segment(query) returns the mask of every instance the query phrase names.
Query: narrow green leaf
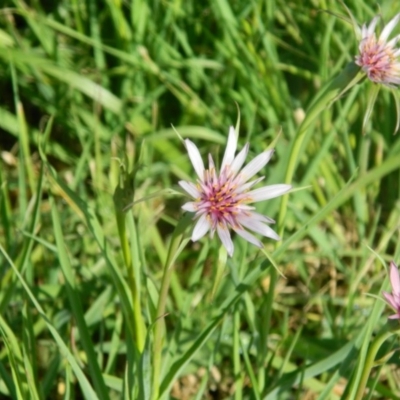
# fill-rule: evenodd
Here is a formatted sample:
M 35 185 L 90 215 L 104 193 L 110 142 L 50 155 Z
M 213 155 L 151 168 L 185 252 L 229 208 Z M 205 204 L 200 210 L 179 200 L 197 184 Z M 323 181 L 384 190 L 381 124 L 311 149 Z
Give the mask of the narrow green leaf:
M 53 197 L 50 197 L 50 201 L 53 225 L 55 238 L 58 251 L 58 256 L 63 273 L 66 281 L 65 285 L 75 321 L 76 321 L 80 336 L 80 340 L 85 351 L 86 352 L 92 379 L 97 392 L 100 399 L 108 400 L 109 396 L 104 381 L 100 367 L 97 361 L 97 357 L 89 331 L 85 321 L 83 307 L 80 299 L 81 295 L 75 281 L 73 272 L 66 249 L 63 236 L 60 220 L 55 202 Z
M 47 317 L 43 309 L 20 273 L 0 243 L 0 251 L 16 275 L 23 288 L 35 307 L 40 316 L 42 317 L 45 322 L 48 329 L 58 345 L 63 355 L 67 359 L 73 370 L 82 390 L 84 397 L 89 400 L 97 400 L 98 398 L 95 392 L 74 357 L 61 337 L 57 330 Z

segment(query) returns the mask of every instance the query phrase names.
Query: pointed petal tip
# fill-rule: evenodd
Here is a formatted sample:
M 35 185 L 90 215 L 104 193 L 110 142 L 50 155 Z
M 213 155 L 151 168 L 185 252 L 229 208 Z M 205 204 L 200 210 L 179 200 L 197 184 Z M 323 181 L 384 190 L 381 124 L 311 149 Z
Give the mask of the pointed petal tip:
M 203 214 L 199 219 L 196 224 L 192 233 L 191 239 L 194 243 L 195 242 L 201 239 L 210 229 L 210 224 L 208 220 L 207 219 L 206 215 Z
M 239 227 L 233 227 L 234 231 L 240 236 L 257 247 L 259 248 L 263 248 L 263 246 L 262 242 L 249 232 Z
M 240 178 L 240 183 L 242 184 L 246 182 L 259 172 L 263 168 L 267 165 L 271 158 L 274 150 L 270 149 L 265 151 L 257 156 L 253 159 L 243 168 L 239 174 Z
M 179 186 L 184 190 L 191 196 L 195 199 L 199 197 L 200 196 L 200 192 L 195 185 L 191 182 L 189 182 L 181 180 L 181 181 L 178 182 Z
M 196 145 L 190 140 L 189 139 L 185 139 L 185 146 L 187 150 L 189 157 L 194 168 L 196 173 L 201 181 L 202 179 L 203 181 L 204 175 L 203 177 L 205 168 L 203 161 L 201 157 L 200 152 Z
M 400 18 L 400 13 L 396 15 L 386 24 L 386 25 L 382 31 L 379 37 L 379 38 L 382 42 L 386 42 L 386 41 L 393 30 L 399 22 Z
M 389 273 L 390 281 L 392 288 L 393 295 L 400 295 L 400 278 L 399 271 L 396 264 L 392 261 L 390 264 L 390 269 Z
M 237 148 L 238 136 L 237 138 L 236 132 L 233 126 L 232 125 L 229 129 L 227 144 L 221 165 L 221 170 L 222 172 L 227 165 L 231 165 L 235 157 L 235 153 Z
M 257 202 L 275 198 L 282 195 L 287 193 L 292 187 L 291 185 L 283 184 L 275 184 L 273 185 L 266 186 L 250 191 L 248 194 L 251 199 L 252 202 Z
M 188 202 L 181 206 L 182 209 L 188 212 L 196 212 L 197 210 L 197 208 L 194 202 Z
M 233 255 L 234 250 L 234 246 L 228 228 L 225 226 L 217 225 L 217 232 L 220 239 L 222 243 L 226 249 L 229 256 L 232 257 Z

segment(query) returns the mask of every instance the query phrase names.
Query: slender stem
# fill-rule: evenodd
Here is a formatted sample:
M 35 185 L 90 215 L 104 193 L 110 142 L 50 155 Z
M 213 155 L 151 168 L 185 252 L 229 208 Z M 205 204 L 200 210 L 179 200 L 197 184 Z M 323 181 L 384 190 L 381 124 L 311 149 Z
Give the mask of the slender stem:
M 191 220 L 191 216 L 188 215 L 180 220 L 173 234 L 168 251 L 167 257 L 165 262 L 156 312 L 156 319 L 154 323 L 154 335 L 152 351 L 153 366 L 152 387 L 152 392 L 151 399 L 156 400 L 159 398 L 160 378 L 162 351 L 162 345 L 163 333 L 165 330 L 165 322 L 164 318 L 165 314 L 167 299 L 173 268 L 173 264 L 178 254 L 180 245 L 182 241 L 185 229 Z
M 296 136 L 294 143 L 292 147 L 290 155 L 287 169 L 285 179 L 285 183 L 291 184 L 294 173 L 298 160 L 300 152 L 307 129 L 302 129 L 304 130 L 300 130 Z M 282 197 L 281 202 L 281 206 L 279 212 L 278 220 L 279 232 L 282 237 L 284 227 L 284 220 L 286 216 L 286 213 L 288 201 L 289 198 L 287 194 Z
M 235 391 L 234 400 L 243 400 L 243 380 L 241 368 L 241 361 L 240 338 L 240 319 L 239 308 L 236 303 L 235 310 L 233 316 L 234 331 L 233 332 L 233 349 L 234 351 L 232 356 L 233 360 L 234 377 L 235 387 Z
M 285 183 L 291 184 L 300 156 L 304 140 L 310 127 L 320 114 L 324 111 L 345 92 L 361 80 L 364 75 L 360 73 L 360 69 L 353 63 L 349 63 L 338 76 L 321 89 L 309 106 L 306 116 L 301 125 L 292 145 L 287 169 L 285 177 Z M 288 201 L 288 195 L 283 195 L 278 220 L 279 231 L 282 236 L 284 226 L 283 222 L 285 218 Z
M 375 357 L 384 341 L 394 334 L 399 334 L 400 330 L 390 331 L 384 332 L 379 335 L 375 339 L 372 343 L 368 351 L 363 370 L 357 389 L 357 391 L 354 400 L 360 400 L 363 398 L 365 389 L 367 384 L 370 373 L 374 365 Z M 355 384 L 354 380 L 351 384 Z
M 132 305 L 133 309 L 135 340 L 137 349 L 140 354 L 143 351 L 145 342 L 145 326 L 141 312 L 140 297 L 140 293 L 137 287 L 130 249 L 129 242 L 126 231 L 126 214 L 116 209 L 117 223 L 121 245 L 123 255 L 128 274 L 128 279 L 131 295 Z
M 271 325 L 272 312 L 275 293 L 275 288 L 278 278 L 277 272 L 275 268 L 271 267 L 269 272 L 270 280 L 266 302 L 265 307 L 263 307 L 263 317 L 262 328 L 263 338 L 262 340 L 267 344 L 269 340 L 269 336 Z M 263 368 L 261 368 L 258 378 L 259 387 L 262 392 L 266 386 L 269 382 L 265 382 L 265 372 Z M 263 345 L 262 349 L 259 355 L 262 365 L 265 364 L 268 357 L 268 345 Z

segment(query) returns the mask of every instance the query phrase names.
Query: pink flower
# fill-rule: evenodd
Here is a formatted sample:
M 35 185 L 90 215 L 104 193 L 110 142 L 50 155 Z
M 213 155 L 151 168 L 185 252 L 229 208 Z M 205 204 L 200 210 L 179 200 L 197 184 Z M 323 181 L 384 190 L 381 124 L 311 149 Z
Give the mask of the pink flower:
M 392 289 L 392 293 L 383 292 L 383 295 L 387 303 L 397 312 L 393 315 L 389 316 L 389 319 L 400 319 L 400 277 L 398 268 L 396 264 L 392 261 L 390 264 L 390 269 L 389 276 Z
M 185 204 L 181 207 L 187 211 L 195 213 L 196 223 L 192 233 L 192 242 L 200 239 L 209 231 L 212 238 L 216 230 L 229 255 L 233 256 L 234 248 L 229 229 L 233 229 L 237 234 L 258 247 L 262 247 L 261 241 L 251 234 L 245 228 L 272 239 L 280 240 L 279 236 L 267 224 L 275 223 L 273 220 L 254 211 L 255 207 L 248 204 L 273 198 L 286 193 L 291 189 L 291 185 L 283 184 L 272 185 L 250 190 L 255 185 L 261 181 L 264 177 L 248 181 L 268 163 L 273 154 L 273 150 L 266 150 L 242 168 L 249 149 L 249 143 L 235 156 L 237 145 L 237 135 L 234 128 L 230 127 L 227 145 L 219 173 L 217 173 L 212 156 L 209 154 L 209 168 L 205 169 L 199 150 L 193 142 L 186 138 L 185 145 L 190 159 L 198 177 L 197 184 L 181 180 L 179 184 L 194 200 Z
M 380 83 L 390 87 L 394 87 L 400 84 L 400 63 L 398 60 L 400 53 L 400 49 L 395 47 L 400 37 L 399 34 L 389 41 L 387 39 L 394 28 L 398 23 L 400 19 L 400 14 L 397 14 L 383 29 L 378 39 L 376 38 L 375 31 L 376 26 L 379 20 L 377 15 L 367 27 L 365 23 L 361 29 L 361 40 L 359 46 L 360 54 L 355 59 L 356 64 L 360 66 L 367 75 L 370 80 L 376 83 Z

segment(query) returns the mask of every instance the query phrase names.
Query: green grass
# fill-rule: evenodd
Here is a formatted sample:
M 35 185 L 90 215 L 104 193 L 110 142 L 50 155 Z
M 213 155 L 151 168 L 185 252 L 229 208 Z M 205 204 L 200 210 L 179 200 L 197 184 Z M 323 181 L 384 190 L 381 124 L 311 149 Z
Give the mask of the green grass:
M 389 309 L 381 299 L 381 290 L 389 290 L 386 268 L 391 260 L 400 262 L 400 135 L 396 134 L 396 101 L 388 89 L 381 89 L 374 100 L 377 87 L 347 66 L 357 53 L 358 43 L 344 5 L 335 0 L 293 1 L 154 1 L 108 1 L 84 0 L 36 1 L 5 0 L 0 9 L 0 301 L 0 398 L 23 399 L 358 399 L 400 399 L 398 380 L 398 324 L 388 322 Z M 283 238 L 279 244 L 266 238 L 264 252 L 235 236 L 235 256 L 228 258 L 217 237 L 194 243 L 189 240 L 193 222 L 180 209 L 186 200 L 177 183 L 180 179 L 194 180 L 195 174 L 180 136 L 196 142 L 205 160 L 209 152 L 221 163 L 229 126 L 237 123 L 240 114 L 239 148 L 250 142 L 249 160 L 272 145 L 276 153 L 263 172 L 266 184 L 289 182 L 295 188 L 288 196 L 256 204 L 259 211 L 275 219 Z M 395 1 L 382 0 L 379 10 L 372 1 L 350 0 L 345 2 L 359 24 L 370 21 L 379 11 L 386 22 L 398 12 Z M 339 97 L 354 76 L 359 81 Z

